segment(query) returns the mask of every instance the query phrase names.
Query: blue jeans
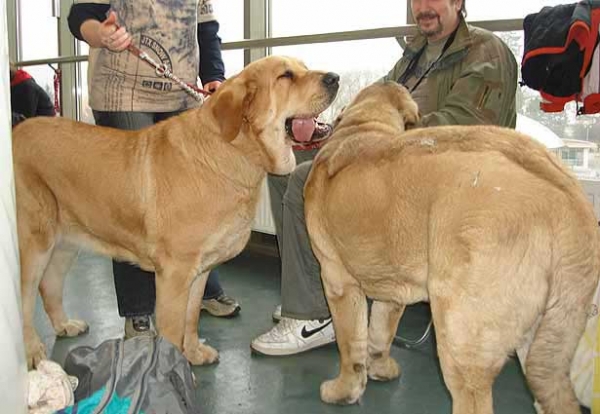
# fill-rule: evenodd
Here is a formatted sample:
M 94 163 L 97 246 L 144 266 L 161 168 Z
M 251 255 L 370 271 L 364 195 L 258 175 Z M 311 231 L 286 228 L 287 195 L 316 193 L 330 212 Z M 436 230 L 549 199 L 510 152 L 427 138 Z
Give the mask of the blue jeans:
M 145 271 L 130 263 L 113 260 L 113 273 L 119 312 L 120 316 L 125 317 L 148 315 L 154 313 L 156 293 L 155 286 L 155 273 Z M 107 126 L 127 130 L 138 130 L 152 125 L 160 121 L 179 114 L 181 112 L 154 113 L 136 112 L 112 112 L 92 111 L 97 125 Z M 218 274 L 214 269 L 209 275 L 204 293 L 204 299 L 213 299 L 223 294 L 223 290 L 219 282 Z

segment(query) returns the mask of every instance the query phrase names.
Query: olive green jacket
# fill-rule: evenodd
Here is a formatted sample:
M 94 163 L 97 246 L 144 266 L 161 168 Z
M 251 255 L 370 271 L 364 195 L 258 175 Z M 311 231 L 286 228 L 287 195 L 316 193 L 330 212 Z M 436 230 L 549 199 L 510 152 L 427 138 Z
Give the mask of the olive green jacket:
M 516 121 L 516 110 L 515 101 L 518 67 L 514 56 L 506 44 L 491 32 L 470 26 L 461 18 L 454 41 L 428 74 L 427 84 L 433 88 L 438 110 L 422 116 L 421 126 L 491 124 L 514 128 Z M 426 38 L 419 33 L 407 46 L 402 57 L 382 80 L 390 80 L 397 81 L 407 68 L 411 60 L 425 44 Z

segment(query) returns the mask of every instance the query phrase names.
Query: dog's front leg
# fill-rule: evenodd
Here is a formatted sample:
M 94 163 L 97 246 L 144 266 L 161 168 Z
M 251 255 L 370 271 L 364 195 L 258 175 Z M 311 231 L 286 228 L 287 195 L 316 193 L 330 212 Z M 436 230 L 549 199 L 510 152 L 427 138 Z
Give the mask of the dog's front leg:
M 187 266 L 183 263 L 173 264 L 169 263 L 164 266 L 156 266 L 156 322 L 158 333 L 167 339 L 181 351 L 193 365 L 199 365 L 214 362 L 217 357 L 217 351 L 205 345 L 200 346 L 200 350 L 209 349 L 206 353 L 212 355 L 212 358 L 191 358 L 196 355 L 186 348 L 189 344 L 184 343 L 186 326 L 193 321 L 186 321 L 186 317 L 192 285 L 197 286 L 198 284 L 202 287 L 195 290 L 201 290 L 197 300 L 202 300 L 202 293 L 206 283 L 207 275 L 196 278 L 196 271 L 193 264 Z M 199 344 L 197 331 L 196 334 L 196 343 Z M 197 327 L 198 317 L 196 316 L 195 322 Z
M 89 328 L 86 322 L 81 320 L 69 319 L 64 311 L 63 302 L 63 287 L 66 274 L 77 257 L 79 250 L 76 246 L 62 244 L 55 248 L 45 271 L 39 287 L 40 292 L 46 312 L 58 337 L 73 337 L 81 334 L 87 332 Z
M 184 354 L 189 361 L 194 365 L 199 365 L 210 364 L 218 361 L 218 352 L 213 348 L 207 345 L 200 343 L 198 335 L 198 324 L 201 306 L 206 283 L 210 272 L 206 271 L 198 275 L 192 282 L 187 304 L 185 323 L 185 330 L 183 346 Z

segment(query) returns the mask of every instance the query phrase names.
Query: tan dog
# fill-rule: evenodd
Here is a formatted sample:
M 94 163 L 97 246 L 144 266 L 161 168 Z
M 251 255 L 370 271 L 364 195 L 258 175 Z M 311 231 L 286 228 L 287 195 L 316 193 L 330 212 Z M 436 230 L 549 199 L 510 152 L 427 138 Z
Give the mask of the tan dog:
M 437 335 L 437 346 L 445 382 L 452 396 L 454 414 L 492 414 L 492 384 L 510 354 L 522 345 L 527 333 L 536 334 L 526 362 L 528 383 L 546 414 L 572 414 L 580 412 L 569 378 L 570 363 L 581 334 L 600 271 L 600 249 L 598 229 L 592 209 L 576 179 L 543 146 L 512 130 L 489 126 L 424 128 L 403 132 L 406 123 L 413 123 L 417 116 L 416 106 L 405 89 L 393 83 L 373 85 L 362 91 L 342 115 L 332 137 L 316 159 L 305 188 L 305 213 L 313 248 L 322 266 L 322 277 L 335 328 L 341 361 L 340 376 L 321 385 L 321 398 L 328 403 L 354 403 L 362 396 L 368 379 L 387 380 L 399 376 L 399 366 L 390 356 L 390 345 L 406 305 L 429 300 Z M 375 299 L 368 324 L 366 296 Z
M 339 77 L 335 74 L 307 70 L 303 63 L 291 58 L 269 57 L 248 65 L 239 75 L 230 79 L 201 107 L 141 131 L 126 131 L 94 126 L 62 119 L 38 118 L 25 122 L 14 130 L 14 150 L 25 339 L 29 366 L 34 365 L 46 355 L 33 324 L 36 292 L 39 286 L 47 312 L 57 335 L 77 336 L 88 328 L 85 322 L 67 319 L 62 304 L 63 277 L 80 244 L 107 255 L 139 264 L 143 269 L 156 271 L 156 317 L 159 332 L 182 350 L 192 364 L 213 363 L 219 355 L 212 347 L 199 343 L 197 334 L 200 305 L 208 273 L 211 268 L 237 255 L 244 247 L 249 237 L 264 173 L 288 174 L 296 167 L 290 140 L 286 133 L 286 123 L 293 125 L 296 118 L 302 126 L 294 129 L 306 134 L 309 123 L 302 120 L 315 116 L 328 107 L 337 93 Z

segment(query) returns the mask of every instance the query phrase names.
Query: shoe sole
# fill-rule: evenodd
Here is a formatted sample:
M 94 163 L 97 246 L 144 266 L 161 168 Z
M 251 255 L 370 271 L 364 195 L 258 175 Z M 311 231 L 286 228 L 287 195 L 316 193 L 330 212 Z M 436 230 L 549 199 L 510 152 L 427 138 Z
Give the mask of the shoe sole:
M 241 310 L 241 306 L 237 306 L 231 313 L 227 314 L 219 314 L 210 312 L 209 310 L 203 307 L 202 307 L 201 311 L 205 312 L 209 314 L 214 317 L 226 318 L 227 319 L 235 317 L 239 314 Z
M 252 344 L 250 345 L 252 353 L 261 355 L 270 356 L 285 356 L 294 355 L 306 352 L 316 348 L 322 347 L 336 342 L 335 338 L 325 338 L 314 342 L 307 346 L 301 349 L 277 349 L 256 347 Z

